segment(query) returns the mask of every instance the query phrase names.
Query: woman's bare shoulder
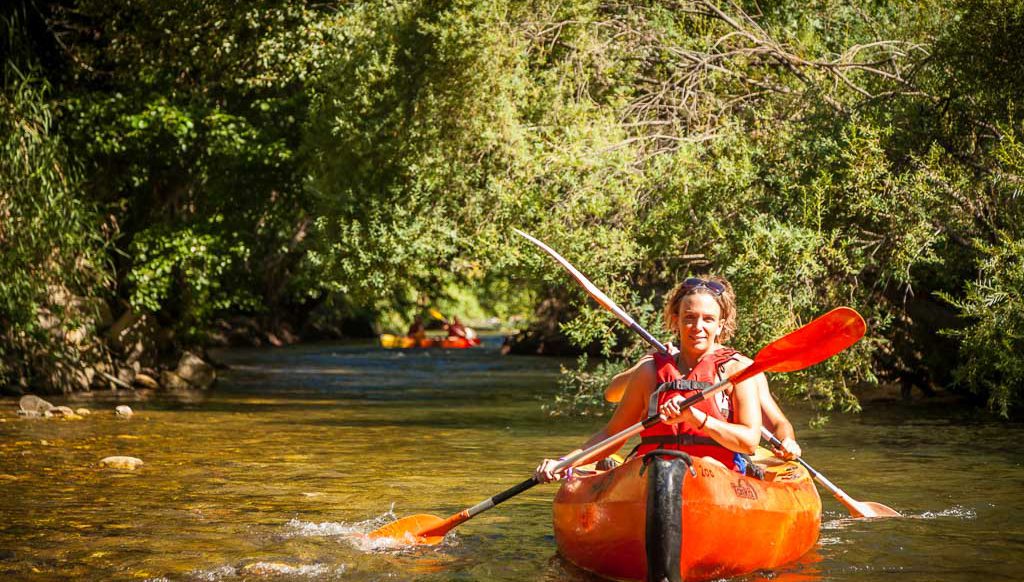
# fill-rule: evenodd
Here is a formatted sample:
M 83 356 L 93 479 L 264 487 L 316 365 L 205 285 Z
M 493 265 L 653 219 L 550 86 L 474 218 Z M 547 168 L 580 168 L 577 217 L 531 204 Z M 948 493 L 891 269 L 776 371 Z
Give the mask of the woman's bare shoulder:
M 642 358 L 632 366 L 616 375 L 605 392 L 605 398 L 610 402 L 617 402 L 623 399 L 624 395 L 629 394 L 635 397 L 637 393 L 645 392 L 656 377 L 656 370 L 653 358 L 649 355 Z
M 630 367 L 619 374 L 626 374 L 631 375 L 637 373 L 638 371 L 647 369 L 654 370 L 654 363 L 653 356 L 649 355 L 645 355 Z
M 723 366 L 724 370 L 730 375 L 752 364 L 754 362 L 750 358 L 738 352 L 732 356 L 732 359 L 728 360 Z
M 630 387 L 638 387 L 645 391 L 649 390 L 654 383 L 657 377 L 657 369 L 653 357 L 645 356 L 636 363 L 631 370 Z

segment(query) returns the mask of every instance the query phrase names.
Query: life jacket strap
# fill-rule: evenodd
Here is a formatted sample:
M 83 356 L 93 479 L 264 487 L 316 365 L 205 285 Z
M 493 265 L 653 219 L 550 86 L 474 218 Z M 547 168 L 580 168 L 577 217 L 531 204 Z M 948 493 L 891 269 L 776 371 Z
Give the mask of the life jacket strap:
M 640 445 L 676 445 L 681 446 L 704 445 L 724 447 L 712 438 L 703 436 L 698 436 L 690 434 L 680 434 L 676 435 L 665 435 L 645 436 L 641 437 Z
M 692 380 L 687 380 L 681 378 L 662 383 L 657 389 L 653 391 L 649 399 L 648 417 L 656 415 L 658 411 L 659 396 L 664 392 L 674 390 L 684 392 L 698 390 L 703 390 L 711 385 L 709 383 Z

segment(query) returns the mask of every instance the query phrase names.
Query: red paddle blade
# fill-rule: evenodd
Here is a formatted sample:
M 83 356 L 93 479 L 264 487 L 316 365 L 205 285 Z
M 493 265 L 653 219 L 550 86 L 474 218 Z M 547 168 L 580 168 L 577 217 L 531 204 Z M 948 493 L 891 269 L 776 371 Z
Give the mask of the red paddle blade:
M 418 514 L 397 520 L 367 534 L 368 538 L 375 539 L 389 538 L 401 543 L 436 545 L 442 541 L 449 528 L 439 531 L 446 524 L 447 520 L 428 514 Z
M 818 363 L 844 350 L 858 341 L 866 333 L 866 323 L 859 313 L 848 307 L 839 307 L 823 315 L 763 348 L 756 356 L 753 363 L 730 380 L 735 384 L 762 372 L 786 372 L 800 370 Z

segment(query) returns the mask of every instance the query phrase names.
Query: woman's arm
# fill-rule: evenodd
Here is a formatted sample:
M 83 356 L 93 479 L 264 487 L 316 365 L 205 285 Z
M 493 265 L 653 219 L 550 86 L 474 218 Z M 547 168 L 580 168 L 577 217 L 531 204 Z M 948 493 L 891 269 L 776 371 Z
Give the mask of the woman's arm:
M 762 423 L 782 442 L 783 446 L 781 450 L 773 447 L 773 451 L 778 457 L 789 460 L 801 456 L 802 451 L 796 440 L 794 428 L 773 397 L 765 380 L 760 383 L 758 387 L 759 398 L 762 410 Z M 763 374 L 758 377 L 763 377 Z
M 634 366 L 614 376 L 612 380 L 604 392 L 605 399 L 609 402 L 616 403 L 620 402 L 624 396 L 633 379 L 635 373 L 641 368 L 647 367 L 646 364 L 653 361 L 653 357 L 649 354 L 640 359 Z M 667 346 L 672 347 L 670 342 Z
M 646 417 L 649 394 L 657 378 L 652 358 L 644 358 L 628 370 L 616 376 L 612 383 L 621 382 L 625 392 L 614 413 L 604 427 L 593 435 L 579 448 L 565 455 L 569 456 L 599 443 L 641 421 Z M 535 471 L 535 475 L 542 483 L 559 479 L 562 475 L 551 472 L 551 467 L 559 461 L 546 458 Z M 629 438 L 625 438 L 606 450 L 581 458 L 575 465 L 582 465 L 598 461 L 618 451 Z

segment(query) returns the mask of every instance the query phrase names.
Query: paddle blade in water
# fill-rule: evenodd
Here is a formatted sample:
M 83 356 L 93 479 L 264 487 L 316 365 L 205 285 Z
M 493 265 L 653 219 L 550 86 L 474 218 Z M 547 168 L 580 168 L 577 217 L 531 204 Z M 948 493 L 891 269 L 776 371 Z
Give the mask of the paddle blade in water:
M 442 541 L 449 528 L 442 531 L 436 531 L 446 525 L 446 520 L 430 514 L 418 514 L 397 520 L 367 534 L 369 538 L 376 539 L 389 538 L 401 543 L 436 545 Z
M 818 363 L 844 350 L 858 341 L 866 333 L 866 324 L 860 314 L 848 307 L 839 307 L 823 315 L 802 327 L 773 342 L 758 352 L 753 364 L 730 380 L 737 383 L 762 372 L 786 372 L 800 370 Z
M 857 501 L 854 506 L 847 505 L 855 517 L 862 518 L 902 517 L 900 513 L 883 504 L 869 501 Z

